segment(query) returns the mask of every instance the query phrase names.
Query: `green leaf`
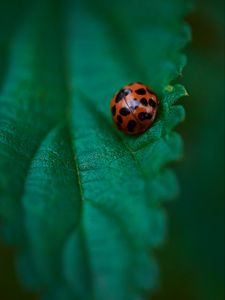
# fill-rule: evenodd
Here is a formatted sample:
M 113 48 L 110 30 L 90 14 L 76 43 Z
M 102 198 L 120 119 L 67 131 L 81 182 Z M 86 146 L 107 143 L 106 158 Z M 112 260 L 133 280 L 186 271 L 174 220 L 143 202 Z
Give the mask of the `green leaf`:
M 112 4 L 107 1 L 80 1 L 64 3 L 48 0 L 32 4 L 8 46 L 9 62 L 4 77 L 0 99 L 0 212 L 2 236 L 17 248 L 17 268 L 21 279 L 27 287 L 41 289 L 44 299 L 87 299 L 134 300 L 141 299 L 143 294 L 156 286 L 158 270 L 151 251 L 163 242 L 165 235 L 166 216 L 160 202 L 176 197 L 178 188 L 175 176 L 165 165 L 180 158 L 182 154 L 182 142 L 180 136 L 171 130 L 184 119 L 184 109 L 174 103 L 187 92 L 181 85 L 170 85 L 171 81 L 180 74 L 186 59 L 180 52 L 189 39 L 189 28 L 181 21 L 188 8 L 187 2 L 173 0 L 141 3 L 115 0 Z M 117 89 L 131 81 L 142 81 L 152 86 L 160 97 L 160 109 L 153 127 L 145 133 L 137 137 L 129 137 L 117 131 L 112 123 L 109 108 L 109 101 Z

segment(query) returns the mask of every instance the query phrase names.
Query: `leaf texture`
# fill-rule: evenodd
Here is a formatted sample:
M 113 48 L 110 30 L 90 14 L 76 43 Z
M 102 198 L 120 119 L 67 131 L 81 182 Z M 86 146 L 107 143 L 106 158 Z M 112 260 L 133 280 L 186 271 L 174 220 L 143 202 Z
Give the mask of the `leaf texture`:
M 172 129 L 184 119 L 184 108 L 174 103 L 187 93 L 182 85 L 168 85 L 180 74 L 185 63 L 185 57 L 180 52 L 190 37 L 189 29 L 181 20 L 190 7 L 184 2 L 175 0 L 151 2 L 123 1 L 116 0 L 112 3 L 100 0 L 94 3 L 90 0 L 67 2 L 49 0 L 31 4 L 10 42 L 5 41 L 10 52 L 6 71 L 2 76 L 0 103 L 0 212 L 2 236 L 17 248 L 17 267 L 20 278 L 27 287 L 41 291 L 42 299 L 133 300 L 142 299 L 144 294 L 156 286 L 158 271 L 152 251 L 163 242 L 166 231 L 166 215 L 161 202 L 175 197 L 178 191 L 176 179 L 172 171 L 164 166 L 182 156 L 182 139 Z M 109 108 L 109 101 L 115 91 L 125 84 L 134 81 L 142 81 L 151 86 L 160 96 L 160 107 L 157 119 L 151 129 L 137 137 L 128 137 L 117 131 L 112 124 Z

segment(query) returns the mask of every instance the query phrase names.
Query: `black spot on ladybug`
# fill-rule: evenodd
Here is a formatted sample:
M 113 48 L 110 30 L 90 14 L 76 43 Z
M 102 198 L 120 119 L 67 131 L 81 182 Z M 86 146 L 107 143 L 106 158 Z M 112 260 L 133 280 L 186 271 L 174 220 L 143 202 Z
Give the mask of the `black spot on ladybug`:
M 137 124 L 136 121 L 132 120 L 131 119 L 128 123 L 127 128 L 129 132 L 133 132 L 135 127 L 136 127 Z
M 121 124 L 117 122 L 116 124 L 118 129 L 121 130 L 122 130 L 122 128 Z
M 114 105 L 111 109 L 112 115 L 115 116 L 116 112 L 116 106 Z
M 148 104 L 148 103 L 146 98 L 142 98 L 140 101 L 142 105 L 147 106 Z
M 119 115 L 117 116 L 117 120 L 121 125 L 123 122 L 123 120 L 121 116 Z
M 139 95 L 145 95 L 146 94 L 146 90 L 143 88 L 141 88 L 134 91 Z
M 126 116 L 130 114 L 130 110 L 126 107 L 124 107 L 120 109 L 120 113 L 122 116 Z
M 126 96 L 132 92 L 132 90 L 130 89 L 121 89 L 118 93 L 116 97 L 115 102 L 118 103 L 120 101 Z
M 156 102 L 152 99 L 150 97 L 149 101 L 149 105 L 154 108 L 156 107 Z
M 149 121 L 152 117 L 153 116 L 149 113 L 145 112 L 142 112 L 138 114 L 138 118 L 142 121 L 147 120 L 149 119 Z

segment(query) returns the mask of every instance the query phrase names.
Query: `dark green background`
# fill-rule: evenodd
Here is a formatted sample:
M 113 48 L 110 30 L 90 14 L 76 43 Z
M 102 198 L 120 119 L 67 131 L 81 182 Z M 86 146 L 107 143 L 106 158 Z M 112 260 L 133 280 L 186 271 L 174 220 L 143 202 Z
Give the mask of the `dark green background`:
M 183 161 L 177 167 L 177 173 L 180 180 L 181 190 L 180 200 L 167 205 L 167 209 L 170 221 L 169 236 L 166 244 L 157 254 L 161 270 L 161 287 L 152 299 L 157 300 L 222 300 L 224 296 L 224 37 L 224 1 L 207 1 L 198 2 L 194 12 L 186 20 L 191 24 L 193 33 L 193 43 L 187 47 L 188 64 L 184 71 L 182 81 L 191 95 L 183 100 L 187 115 L 186 120 L 179 129 L 185 141 L 185 152 Z M 19 286 L 14 270 L 12 258 L 14 249 L 1 245 L 0 256 L 0 282 L 1 298 L 5 300 L 18 299 L 32 299 L 32 295 L 24 293 Z M 0 11 L 1 23 L 5 30 L 1 30 L 10 40 L 10 32 L 17 18 L 22 17 L 9 4 L 7 12 Z M 1 60 L 0 67 L 4 69 L 4 63 L 7 59 L 7 49 L 1 47 L 0 55 L 6 59 Z
M 183 162 L 178 166 L 177 171 L 181 185 L 181 195 L 179 201 L 169 206 L 168 211 L 170 219 L 170 234 L 168 243 L 160 252 L 159 259 L 161 263 L 162 277 L 162 288 L 153 299 L 158 300 L 166 299 L 181 300 L 224 300 L 224 1 L 200 1 L 194 12 L 187 18 L 192 27 L 193 40 L 187 49 L 188 63 L 184 71 L 183 81 L 191 97 L 183 99 L 186 110 L 186 121 L 179 129 L 185 141 L 185 153 Z

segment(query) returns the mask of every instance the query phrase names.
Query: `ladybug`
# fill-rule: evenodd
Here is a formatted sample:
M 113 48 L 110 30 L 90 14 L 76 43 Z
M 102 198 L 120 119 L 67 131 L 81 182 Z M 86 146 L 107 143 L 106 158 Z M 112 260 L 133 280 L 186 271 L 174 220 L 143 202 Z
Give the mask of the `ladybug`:
M 111 101 L 110 106 L 113 119 L 116 124 L 118 129 L 130 135 L 134 135 L 139 134 L 147 130 L 152 124 L 156 116 L 157 111 L 159 103 L 156 94 L 147 86 L 141 83 L 134 82 L 125 86 L 117 92 Z

